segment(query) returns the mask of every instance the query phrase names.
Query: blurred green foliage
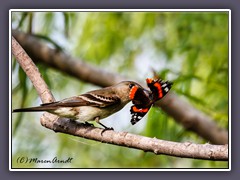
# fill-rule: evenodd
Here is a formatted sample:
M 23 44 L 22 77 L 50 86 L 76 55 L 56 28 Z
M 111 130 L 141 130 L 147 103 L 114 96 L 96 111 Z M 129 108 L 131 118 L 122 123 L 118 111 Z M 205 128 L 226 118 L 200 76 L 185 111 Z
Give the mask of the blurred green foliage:
M 188 101 L 195 107 L 214 119 L 220 127 L 228 128 L 228 105 L 229 96 L 228 85 L 229 81 L 228 50 L 228 17 L 228 12 L 12 12 L 12 27 L 27 32 L 31 32 L 50 46 L 69 53 L 73 56 L 77 57 L 100 68 L 123 74 L 129 77 L 142 80 L 153 75 L 152 68 L 164 79 L 168 79 L 174 81 L 173 91 Z M 56 134 L 40 126 L 38 121 L 41 113 L 28 113 L 26 114 L 14 114 L 12 121 L 13 140 L 12 145 L 12 165 L 17 168 L 26 167 L 62 167 L 85 168 L 157 168 L 228 168 L 228 162 L 216 162 L 161 156 L 126 148 L 104 144 L 63 134 Z M 147 119 L 143 120 L 129 130 L 130 122 L 126 125 L 115 121 L 110 122 L 113 127 L 120 126 L 122 131 L 128 130 L 133 133 L 138 133 L 142 135 L 178 142 L 191 141 L 197 143 L 207 143 L 202 139 L 192 132 L 188 132 L 160 109 L 154 107 L 149 111 Z M 38 64 L 39 69 L 47 83 L 50 87 L 56 99 L 60 99 L 79 94 L 96 87 L 85 84 L 62 73 L 40 64 Z M 14 59 L 12 59 L 12 108 L 32 106 L 41 103 L 29 81 Z M 25 164 L 17 163 L 17 158 L 22 156 L 27 157 L 38 157 L 42 159 L 51 159 L 56 156 L 60 159 L 74 158 L 72 164 Z M 117 117 L 123 121 L 130 121 L 130 113 L 129 120 Z

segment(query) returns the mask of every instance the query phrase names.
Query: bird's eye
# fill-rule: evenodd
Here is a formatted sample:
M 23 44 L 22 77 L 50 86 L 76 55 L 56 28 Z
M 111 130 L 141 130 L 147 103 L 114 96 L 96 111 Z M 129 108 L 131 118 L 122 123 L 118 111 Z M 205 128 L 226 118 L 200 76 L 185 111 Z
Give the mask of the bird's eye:
M 129 88 L 131 89 L 134 85 L 135 87 L 135 84 L 131 84 L 133 83 L 129 84 Z

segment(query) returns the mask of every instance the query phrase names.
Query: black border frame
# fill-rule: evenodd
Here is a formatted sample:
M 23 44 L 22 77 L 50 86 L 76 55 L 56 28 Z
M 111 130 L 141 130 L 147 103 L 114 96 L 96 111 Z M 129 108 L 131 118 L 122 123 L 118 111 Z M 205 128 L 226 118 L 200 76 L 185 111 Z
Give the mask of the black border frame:
M 0 159 L 3 161 L 0 164 L 0 173 L 2 178 L 7 179 L 16 179 L 21 180 L 29 178 L 37 180 L 41 180 L 44 178 L 57 178 L 58 180 L 62 180 L 70 177 L 73 178 L 82 178 L 95 179 L 100 177 L 103 178 L 113 178 L 117 180 L 125 178 L 136 178 L 140 180 L 148 178 L 177 179 L 178 178 L 201 180 L 204 178 L 211 179 L 216 178 L 219 180 L 225 180 L 226 178 L 233 179 L 238 179 L 240 164 L 239 160 L 240 158 L 238 150 L 240 147 L 238 139 L 240 135 L 239 129 L 240 125 L 239 117 L 240 97 L 239 95 L 240 89 L 239 79 L 236 78 L 240 76 L 239 68 L 240 66 L 240 54 L 239 50 L 240 44 L 240 24 L 239 20 L 240 14 L 240 8 L 238 0 L 227 1 L 225 0 L 212 1 L 206 0 L 199 1 L 183 0 L 182 1 L 176 0 L 161 1 L 154 0 L 150 0 L 143 2 L 131 0 L 131 1 L 123 0 L 120 2 L 105 0 L 100 1 L 96 0 L 92 0 L 77 2 L 72 0 L 66 1 L 62 0 L 42 1 L 37 1 L 25 0 L 17 2 L 13 0 L 2 0 L 0 3 L 0 19 L 1 26 L 6 28 L 0 28 L 0 40 L 1 38 L 0 48 L 2 59 L 0 69 L 0 85 L 1 90 L 0 97 L 1 101 L 0 106 L 0 115 L 1 113 L 0 130 L 1 134 L 0 139 L 1 146 L 0 151 Z M 14 8 L 75 8 L 73 7 L 86 8 L 160 8 L 164 9 L 169 8 L 204 8 L 208 9 L 212 8 L 223 9 L 231 9 L 232 15 L 232 28 L 231 32 L 232 36 L 231 49 L 232 55 L 231 61 L 232 73 L 231 71 L 232 79 L 231 88 L 232 98 L 230 111 L 232 112 L 232 132 L 231 130 L 232 142 L 232 163 L 231 172 L 180 172 L 170 172 L 172 173 L 164 172 L 116 172 L 81 172 L 77 173 L 67 172 L 62 173 L 56 172 L 51 173 L 31 172 L 9 172 L 8 127 L 8 118 L 9 101 L 8 97 L 9 89 L 8 64 L 9 54 L 8 41 L 9 43 L 8 34 L 8 10 Z
M 230 154 L 232 153 L 228 153 L 229 160 L 228 161 L 228 168 L 13 168 L 12 165 L 12 156 L 10 151 L 9 152 L 9 160 L 11 157 L 11 168 L 9 164 L 9 167 L 10 171 L 22 170 L 23 171 L 32 170 L 41 171 L 50 170 L 57 171 L 76 170 L 82 171 L 86 170 L 91 171 L 96 171 L 113 170 L 122 171 L 126 170 L 131 171 L 142 171 L 140 170 L 149 171 L 164 171 L 168 170 L 177 171 L 183 170 L 187 171 L 198 170 L 208 170 L 212 171 L 221 170 L 226 171 L 231 170 L 231 159 Z M 168 9 L 164 10 L 165 9 L 137 9 L 136 11 L 133 9 L 121 9 L 118 11 L 123 12 L 227 12 L 228 14 L 228 20 L 231 21 L 231 10 L 229 9 L 187 9 L 189 10 L 183 9 L 172 10 Z M 33 12 L 62 12 L 62 10 L 54 9 L 50 9 L 46 10 L 42 9 L 30 9 L 22 10 L 12 9 L 10 10 L 9 11 L 9 28 L 11 25 L 11 18 L 12 12 L 20 12 L 24 11 Z M 118 10 L 114 9 L 96 9 L 96 11 L 93 9 L 89 10 L 79 9 L 73 9 L 72 12 L 100 12 L 98 11 L 105 12 L 115 12 Z M 9 127 L 10 131 L 12 131 L 12 115 L 10 110 L 9 115 L 10 113 L 9 122 L 10 120 Z M 228 36 L 230 41 L 231 41 L 231 35 L 230 33 L 231 27 L 229 22 L 228 27 L 229 32 Z M 231 140 L 228 133 L 228 143 L 229 141 L 228 152 L 231 148 Z M 11 80 L 11 84 L 12 82 L 12 71 L 10 66 L 9 69 L 9 73 Z M 12 135 L 11 133 L 11 137 L 9 140 L 11 144 L 10 150 L 13 151 L 12 150 Z M 229 50 L 232 50 L 229 48 L 231 48 L 230 44 L 228 41 Z M 231 128 L 229 125 L 229 120 L 228 123 L 229 129 L 229 133 Z M 11 35 L 9 33 L 9 39 L 11 39 Z M 11 104 L 11 108 L 12 106 L 12 102 L 8 102 Z M 229 59 L 231 54 L 228 54 Z M 229 65 L 230 58 L 228 61 L 228 65 Z M 230 82 L 230 75 L 228 78 Z M 228 94 L 228 99 L 229 97 L 229 92 Z M 232 68 L 228 66 L 229 68 L 230 69 Z M 231 114 L 231 112 L 228 113 Z

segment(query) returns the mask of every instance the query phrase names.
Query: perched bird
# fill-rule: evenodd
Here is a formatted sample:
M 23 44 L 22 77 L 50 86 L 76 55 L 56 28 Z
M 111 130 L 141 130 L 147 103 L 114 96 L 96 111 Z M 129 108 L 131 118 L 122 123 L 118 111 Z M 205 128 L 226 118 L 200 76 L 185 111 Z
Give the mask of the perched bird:
M 72 118 L 70 119 L 78 120 L 87 124 L 88 121 L 95 121 L 101 125 L 106 129 L 113 129 L 107 127 L 100 122 L 100 120 L 107 117 L 120 110 L 128 103 L 137 97 L 135 104 L 142 104 L 141 97 L 136 96 L 136 89 L 141 92 L 140 95 L 144 93 L 144 99 L 149 99 L 150 92 L 144 89 L 143 87 L 136 83 L 131 81 L 123 81 L 115 85 L 100 89 L 87 92 L 87 93 L 72 97 L 64 99 L 60 101 L 49 103 L 39 105 L 41 106 L 18 109 L 14 109 L 13 112 L 25 112 L 42 111 L 46 111 L 57 115 L 61 117 Z
M 145 90 L 147 89 L 137 87 L 133 87 L 131 91 L 135 92 L 131 98 L 133 105 L 130 110 L 130 111 L 132 115 L 131 120 L 131 124 L 133 125 L 135 124 L 144 117 L 151 107 L 155 102 L 161 99 L 168 93 L 171 88 L 173 83 L 169 81 L 165 81 L 161 79 L 155 79 L 147 78 L 146 81 L 147 84 L 150 90 L 151 91 Z

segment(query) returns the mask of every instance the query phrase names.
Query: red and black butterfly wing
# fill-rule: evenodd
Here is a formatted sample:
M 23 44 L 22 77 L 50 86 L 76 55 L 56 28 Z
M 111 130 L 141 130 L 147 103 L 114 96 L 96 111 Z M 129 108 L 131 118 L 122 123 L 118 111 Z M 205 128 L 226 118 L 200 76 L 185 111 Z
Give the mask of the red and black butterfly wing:
M 130 111 L 132 116 L 131 119 L 131 124 L 133 125 L 135 124 L 145 116 L 151 107 L 151 105 L 148 107 L 143 108 L 139 107 L 136 106 L 136 105 L 132 105 Z
M 133 87 L 130 93 L 130 99 L 132 100 L 133 104 L 133 105 L 130 110 L 132 116 L 131 118 L 131 122 L 133 126 L 135 124 L 145 116 L 155 101 L 156 101 L 162 98 L 168 93 L 171 88 L 172 84 L 172 82 L 159 79 L 146 79 L 147 83 L 148 86 L 151 91 L 149 91 L 143 88 L 135 86 L 136 87 Z
M 133 87 L 130 93 L 130 98 L 132 101 L 133 105 L 130 110 L 132 116 L 131 119 L 131 124 L 133 125 L 135 124 L 145 116 L 149 110 L 152 105 L 152 97 L 151 99 L 152 94 L 151 92 L 141 87 L 134 86 L 136 87 Z
M 150 97 L 152 93 L 151 92 L 147 90 L 142 87 L 136 86 L 135 86 L 131 89 L 129 97 L 132 101 L 133 104 L 138 106 L 145 107 L 150 106 L 148 105 L 152 103 L 152 101 Z
M 147 84 L 150 89 L 152 93 L 152 98 L 154 102 L 164 97 L 169 91 L 170 90 L 173 83 L 169 81 L 165 81 L 160 79 L 153 79 L 147 78 L 149 79 L 146 79 Z

